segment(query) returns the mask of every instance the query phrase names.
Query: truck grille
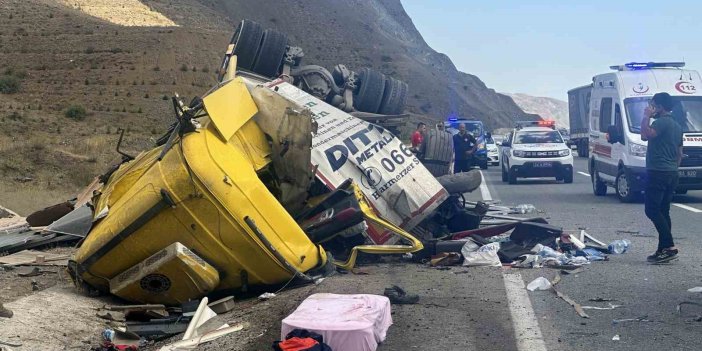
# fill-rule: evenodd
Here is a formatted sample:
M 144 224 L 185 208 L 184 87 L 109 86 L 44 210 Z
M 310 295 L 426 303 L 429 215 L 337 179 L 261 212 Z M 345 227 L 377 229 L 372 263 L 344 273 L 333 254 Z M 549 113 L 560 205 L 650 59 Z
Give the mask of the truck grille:
M 527 158 L 552 158 L 559 157 L 558 152 L 559 151 L 526 151 L 524 157 Z
M 702 167 L 702 147 L 683 147 L 683 158 L 681 163 L 681 167 Z

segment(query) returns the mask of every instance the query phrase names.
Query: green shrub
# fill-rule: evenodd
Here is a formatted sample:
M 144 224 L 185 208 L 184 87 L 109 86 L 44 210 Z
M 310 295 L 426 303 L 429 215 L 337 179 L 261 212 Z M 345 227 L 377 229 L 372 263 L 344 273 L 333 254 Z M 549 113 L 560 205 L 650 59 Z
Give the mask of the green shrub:
M 68 107 L 64 113 L 65 117 L 69 118 L 74 120 L 81 121 L 85 119 L 87 115 L 86 109 L 82 106 L 78 105 L 72 105 Z
M 9 75 L 4 76 L 0 76 L 0 93 L 5 94 L 13 94 L 19 92 L 21 83 L 20 79 L 15 76 Z

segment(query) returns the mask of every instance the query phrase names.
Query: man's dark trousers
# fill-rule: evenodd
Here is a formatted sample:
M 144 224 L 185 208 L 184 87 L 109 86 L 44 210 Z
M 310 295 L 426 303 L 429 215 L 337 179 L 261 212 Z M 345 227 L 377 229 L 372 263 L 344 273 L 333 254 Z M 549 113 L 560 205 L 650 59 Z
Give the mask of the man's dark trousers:
M 455 159 L 454 164 L 454 173 L 456 173 L 467 172 L 471 170 L 473 165 L 473 157 L 468 157 L 470 158 L 458 160 L 460 159 Z
M 653 223 L 659 234 L 659 239 L 658 250 L 673 247 L 674 243 L 671 231 L 672 227 L 670 215 L 670 207 L 675 189 L 678 183 L 678 171 L 663 171 L 647 170 L 647 183 L 645 193 L 645 212 L 647 216 Z

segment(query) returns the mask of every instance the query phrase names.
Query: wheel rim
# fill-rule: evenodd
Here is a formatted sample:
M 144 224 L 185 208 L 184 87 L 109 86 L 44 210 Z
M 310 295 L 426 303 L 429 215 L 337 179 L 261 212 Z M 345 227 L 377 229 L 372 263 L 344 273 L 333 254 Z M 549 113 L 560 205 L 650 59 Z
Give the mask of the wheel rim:
M 617 182 L 617 190 L 620 196 L 623 198 L 627 197 L 629 195 L 629 191 L 628 182 L 626 177 L 623 173 L 619 175 Z

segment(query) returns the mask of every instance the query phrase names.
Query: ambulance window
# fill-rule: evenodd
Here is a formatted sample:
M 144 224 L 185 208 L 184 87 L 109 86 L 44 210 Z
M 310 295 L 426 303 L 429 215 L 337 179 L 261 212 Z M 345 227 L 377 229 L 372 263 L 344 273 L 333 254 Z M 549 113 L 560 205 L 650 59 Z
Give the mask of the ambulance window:
M 607 132 L 608 127 L 611 125 L 612 107 L 612 98 L 603 98 L 601 102 L 600 111 L 599 128 L 600 132 Z
M 615 105 L 615 109 L 614 116 L 615 114 L 614 121 L 614 125 L 616 126 L 617 130 L 622 137 L 621 139 L 621 143 L 624 144 L 624 139 L 626 138 L 623 138 L 624 132 L 623 123 L 620 105 L 618 103 L 616 104 Z

